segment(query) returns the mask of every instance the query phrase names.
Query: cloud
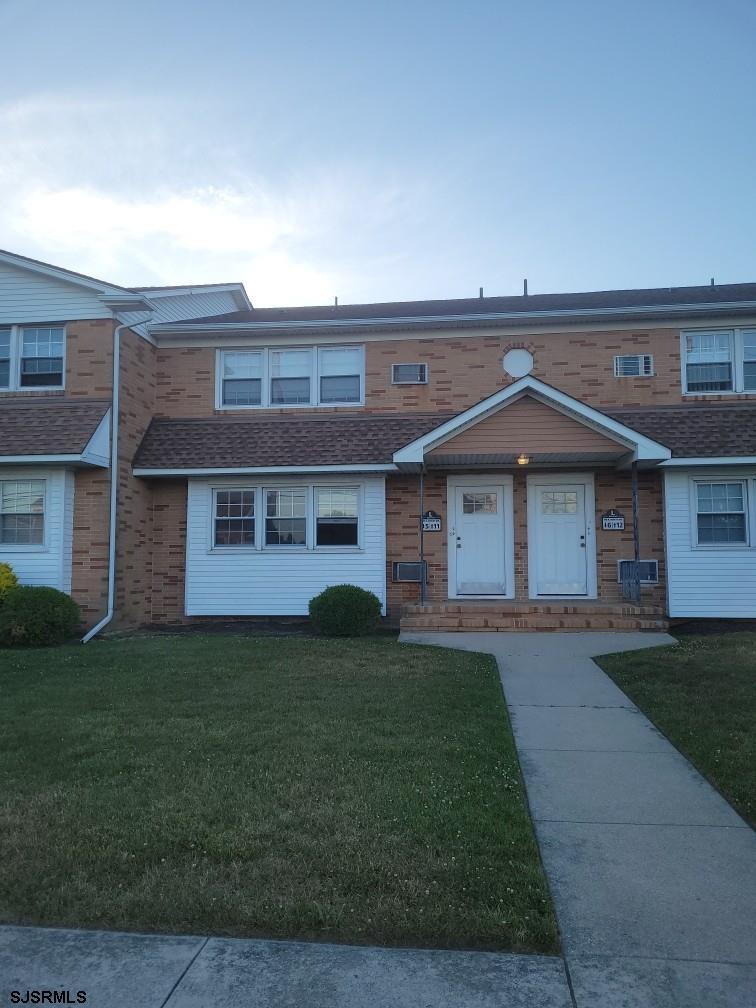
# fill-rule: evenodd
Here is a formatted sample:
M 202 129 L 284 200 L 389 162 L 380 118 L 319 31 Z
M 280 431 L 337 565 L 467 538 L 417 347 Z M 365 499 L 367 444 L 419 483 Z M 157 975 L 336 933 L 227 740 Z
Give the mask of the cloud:
M 337 295 L 371 297 L 377 275 L 401 270 L 406 251 L 401 238 L 428 209 L 428 184 L 413 185 L 387 175 L 378 178 L 358 165 L 301 164 L 299 168 L 254 173 L 254 156 L 240 147 L 232 151 L 205 135 L 200 156 L 196 136 L 185 133 L 171 103 L 151 103 L 149 108 L 128 99 L 98 100 L 45 95 L 0 107 L 0 183 L 4 196 L 0 209 L 0 245 L 126 285 L 243 280 L 257 305 L 321 303 Z

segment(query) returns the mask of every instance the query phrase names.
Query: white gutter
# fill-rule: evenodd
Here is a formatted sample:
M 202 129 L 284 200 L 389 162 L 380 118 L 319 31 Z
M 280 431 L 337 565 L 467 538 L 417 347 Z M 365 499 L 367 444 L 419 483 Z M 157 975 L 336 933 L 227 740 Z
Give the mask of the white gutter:
M 756 310 L 756 301 L 691 304 L 635 306 L 569 309 L 529 310 L 510 312 L 484 312 L 459 314 L 360 318 L 338 318 L 329 319 L 251 322 L 157 323 L 149 327 L 154 335 L 177 333 L 282 330 L 382 326 L 389 325 L 408 326 L 414 324 L 453 322 L 489 322 L 542 320 L 623 316 L 646 316 L 656 313 L 679 315 L 693 312 L 720 313 L 730 310 Z
M 662 467 L 721 466 L 752 465 L 756 464 L 756 456 L 752 455 L 750 456 L 722 456 L 700 457 L 675 457 L 667 460 L 661 463 Z
M 397 466 L 392 463 L 292 466 L 244 467 L 186 468 L 152 468 L 148 467 L 134 468 L 133 475 L 139 477 L 211 476 L 258 475 L 322 474 L 359 473 L 374 473 L 397 472 Z
M 113 336 L 113 356 L 110 470 L 111 474 L 110 487 L 109 520 L 108 585 L 108 599 L 106 615 L 82 638 L 82 643 L 87 643 L 101 631 L 112 619 L 114 614 L 117 516 L 119 410 L 120 396 L 120 337 L 123 330 L 131 327 L 135 323 L 122 323 L 115 328 Z

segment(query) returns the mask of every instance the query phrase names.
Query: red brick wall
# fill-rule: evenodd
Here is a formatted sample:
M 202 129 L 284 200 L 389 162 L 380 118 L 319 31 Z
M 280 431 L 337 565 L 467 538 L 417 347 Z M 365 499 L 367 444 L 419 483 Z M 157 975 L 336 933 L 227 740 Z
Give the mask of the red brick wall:
M 596 514 L 597 578 L 599 599 L 610 602 L 621 601 L 621 591 L 617 579 L 617 560 L 633 559 L 631 478 L 628 472 L 598 470 L 595 474 Z M 418 602 L 420 597 L 419 586 L 414 584 L 393 584 L 392 579 L 392 563 L 399 560 L 411 561 L 419 558 L 418 516 L 420 512 L 419 477 L 410 475 L 387 479 L 387 561 L 388 603 L 391 616 L 396 618 L 402 604 Z M 659 560 L 660 585 L 643 587 L 641 601 L 645 603 L 665 604 L 665 580 L 661 475 L 654 473 L 639 473 L 639 525 L 641 558 Z M 448 597 L 447 565 L 448 525 L 445 473 L 425 476 L 424 509 L 437 511 L 442 517 L 443 532 L 425 534 L 424 549 L 428 569 L 427 601 L 442 601 Z M 514 536 L 515 542 L 515 595 L 521 599 L 528 599 L 527 502 L 526 473 L 517 471 L 513 475 Z M 612 508 L 622 511 L 627 519 L 625 532 L 604 532 L 601 527 L 601 514 Z
M 675 404 L 696 399 L 743 399 L 739 396 L 683 397 L 681 388 L 679 328 L 626 329 L 621 331 L 571 332 L 552 332 L 526 337 L 475 334 L 453 337 L 376 341 L 366 343 L 366 409 L 370 411 L 460 411 L 511 383 L 512 379 L 504 373 L 501 362 L 505 352 L 515 346 L 524 346 L 534 354 L 534 376 L 597 408 Z M 157 388 L 156 411 L 159 415 L 183 417 L 212 415 L 215 401 L 215 349 L 201 348 L 160 348 L 157 353 Z M 614 354 L 653 353 L 657 375 L 650 378 L 614 378 Z M 423 362 L 429 363 L 429 384 L 424 386 L 393 386 L 390 382 L 390 365 L 400 363 Z M 230 411 L 254 416 L 257 411 L 241 411 Z M 278 414 L 288 410 L 271 410 Z

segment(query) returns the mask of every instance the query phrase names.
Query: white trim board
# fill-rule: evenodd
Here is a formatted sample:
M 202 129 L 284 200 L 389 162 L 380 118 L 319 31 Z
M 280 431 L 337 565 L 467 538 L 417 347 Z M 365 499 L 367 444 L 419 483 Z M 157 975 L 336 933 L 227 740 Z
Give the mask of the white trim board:
M 551 598 L 594 599 L 598 598 L 596 532 L 595 527 L 595 489 L 593 473 L 567 473 L 559 474 L 539 473 L 528 475 L 526 479 L 527 489 L 527 541 L 528 563 L 528 598 L 535 600 L 542 600 Z M 544 486 L 570 485 L 581 484 L 585 486 L 585 499 L 584 503 L 586 530 L 586 547 L 587 593 L 583 595 L 559 596 L 539 595 L 536 590 L 537 584 L 537 572 L 538 544 L 535 532 L 537 528 L 537 495 L 531 492 L 531 487 Z
M 140 477 L 167 477 L 184 476 L 201 477 L 205 476 L 268 475 L 306 474 L 331 473 L 336 475 L 344 473 L 367 474 L 398 472 L 396 465 L 389 464 L 365 464 L 302 466 L 235 467 L 201 468 L 166 468 L 134 467 L 133 474 Z

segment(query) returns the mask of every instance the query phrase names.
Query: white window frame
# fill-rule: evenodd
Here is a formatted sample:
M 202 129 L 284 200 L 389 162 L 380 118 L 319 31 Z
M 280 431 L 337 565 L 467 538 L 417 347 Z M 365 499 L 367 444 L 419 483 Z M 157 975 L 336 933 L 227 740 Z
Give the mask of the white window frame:
M 66 370 L 67 333 L 65 323 L 41 323 L 7 324 L 1 324 L 0 329 L 10 329 L 10 351 L 9 384 L 5 386 L 0 386 L 0 392 L 12 392 L 33 393 L 65 390 Z M 62 329 L 63 334 L 61 383 L 54 385 L 21 386 L 21 366 L 23 347 L 23 330 L 28 329 L 44 329 L 46 328 Z
M 391 364 L 391 385 L 427 385 L 429 381 L 429 365 L 425 362 L 400 362 Z M 420 380 L 403 380 L 395 378 L 395 369 L 399 367 L 413 367 L 424 368 L 424 378 Z
M 365 356 L 364 345 L 344 344 L 293 345 L 279 346 L 236 346 L 219 348 L 216 352 L 216 378 L 215 409 L 224 411 L 253 410 L 278 410 L 324 408 L 358 408 L 365 405 Z M 320 402 L 320 382 L 321 374 L 320 351 L 329 349 L 347 349 L 359 351 L 360 357 L 360 395 L 358 401 L 333 402 Z M 307 351 L 310 356 L 310 398 L 308 403 L 272 403 L 271 398 L 271 371 L 270 356 L 272 352 L 285 352 L 288 351 Z M 223 398 L 224 353 L 262 353 L 262 378 L 261 401 L 259 405 L 247 405 L 225 404 Z
M 753 517 L 749 492 L 754 481 L 742 476 L 717 475 L 706 477 L 690 477 L 689 485 L 690 523 L 691 543 L 692 549 L 707 551 L 718 550 L 734 551 L 753 550 L 754 536 L 752 527 Z M 746 542 L 738 543 L 700 543 L 698 539 L 698 486 L 702 484 L 720 484 L 723 483 L 740 483 L 743 488 L 743 494 Z
M 208 553 L 221 553 L 235 555 L 241 553 L 289 554 L 294 553 L 355 553 L 364 551 L 364 530 L 365 514 L 364 485 L 351 482 L 324 483 L 320 482 L 294 483 L 272 483 L 264 480 L 260 482 L 228 485 L 217 484 L 211 488 L 208 530 Z M 339 489 L 357 491 L 357 545 L 331 545 L 317 546 L 317 537 L 315 504 L 317 490 Z M 265 504 L 267 491 L 282 491 L 287 490 L 305 490 L 305 545 L 266 545 L 265 540 Z M 243 491 L 255 493 L 255 544 L 215 545 L 215 525 L 217 496 L 218 492 Z
M 654 358 L 652 354 L 641 353 L 635 354 L 620 354 L 614 356 L 614 374 L 615 378 L 647 378 L 655 376 Z M 639 361 L 637 374 L 629 374 L 621 372 L 619 361 L 628 359 L 633 359 Z M 645 363 L 647 360 L 649 364 L 649 369 L 645 371 Z
M 756 326 L 751 325 L 741 327 L 713 328 L 709 327 L 705 328 L 680 330 L 680 343 L 681 385 L 683 394 L 696 397 L 709 396 L 756 395 L 756 389 L 748 390 L 744 389 L 744 333 L 756 331 Z M 731 389 L 707 392 L 699 391 L 689 391 L 687 385 L 687 337 L 704 334 L 725 334 L 729 335 L 733 377 Z
M 0 479 L 0 509 L 2 505 L 2 487 L 3 483 L 39 482 L 43 484 L 42 494 L 43 498 L 43 531 L 42 542 L 29 544 L 19 543 L 4 543 L 0 541 L 0 552 L 28 553 L 32 552 L 37 553 L 48 552 L 50 547 L 49 542 L 49 513 L 48 504 L 49 500 L 48 483 L 47 478 L 30 475 L 16 475 Z

